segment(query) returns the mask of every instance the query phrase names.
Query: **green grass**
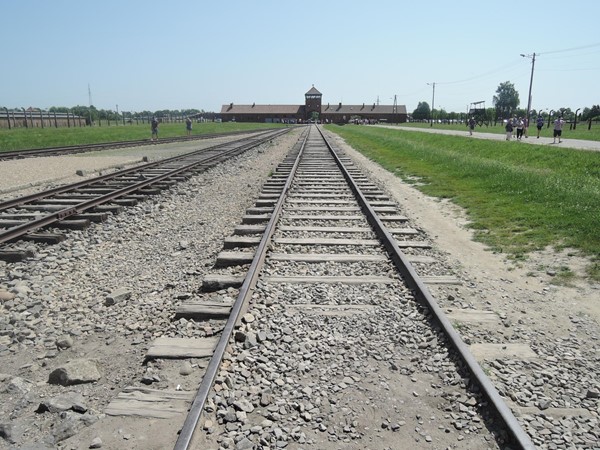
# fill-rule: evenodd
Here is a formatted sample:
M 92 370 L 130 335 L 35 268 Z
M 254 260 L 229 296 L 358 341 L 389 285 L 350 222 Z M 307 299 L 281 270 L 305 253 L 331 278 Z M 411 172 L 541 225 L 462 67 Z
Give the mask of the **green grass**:
M 117 125 L 107 126 L 100 126 L 88 127 L 34 128 L 0 129 L 0 152 L 49 147 L 64 146 L 120 141 L 147 139 L 151 137 L 150 124 Z M 192 133 L 194 135 L 231 132 L 236 131 L 274 128 L 284 126 L 278 124 L 236 123 L 226 122 L 228 123 L 205 122 L 207 123 L 194 123 Z M 185 123 L 165 123 L 159 125 L 159 138 L 182 136 L 186 136 Z
M 600 281 L 600 153 L 534 145 L 524 146 L 517 142 L 475 140 L 462 137 L 361 126 L 327 126 L 328 129 L 341 135 L 350 145 L 395 174 L 410 182 L 418 178 L 418 188 L 428 195 L 450 199 L 466 209 L 477 239 L 487 244 L 496 252 L 504 252 L 514 259 L 524 259 L 527 253 L 550 246 L 557 248 L 574 248 L 593 259 L 587 275 Z
M 564 125 L 562 135 L 563 139 L 576 139 L 600 141 L 600 124 L 596 122 L 592 123 L 592 127 L 589 131 L 587 122 L 583 123 L 578 122 L 575 130 L 569 130 L 569 124 Z M 429 123 L 405 123 L 393 126 L 420 128 L 431 128 L 443 130 L 454 130 L 468 132 L 468 128 L 463 124 L 434 124 L 432 128 Z M 505 134 L 505 130 L 503 125 L 490 126 L 488 127 L 484 126 L 476 126 L 474 132 L 501 134 Z M 553 137 L 553 127 L 552 122 L 547 129 L 547 120 L 544 127 L 541 131 L 540 136 L 551 138 Z M 537 128 L 533 122 L 529 129 L 529 136 L 537 137 Z
M 567 286 L 572 287 L 573 283 L 576 278 L 575 273 L 568 268 L 563 266 L 559 268 L 551 282 L 551 284 L 561 286 Z

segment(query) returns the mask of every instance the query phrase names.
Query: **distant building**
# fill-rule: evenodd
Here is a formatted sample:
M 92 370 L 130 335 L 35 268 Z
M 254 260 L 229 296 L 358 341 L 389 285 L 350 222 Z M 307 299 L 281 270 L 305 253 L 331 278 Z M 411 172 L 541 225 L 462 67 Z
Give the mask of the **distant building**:
M 233 103 L 222 106 L 220 114 L 221 118 L 224 122 L 234 121 L 241 122 L 294 123 L 302 123 L 313 120 L 325 123 L 346 123 L 354 121 L 363 121 L 397 123 L 406 122 L 407 114 L 405 105 L 380 105 L 376 104 L 346 105 L 341 103 L 322 105 L 322 94 L 313 86 L 305 95 L 305 105 L 237 105 Z

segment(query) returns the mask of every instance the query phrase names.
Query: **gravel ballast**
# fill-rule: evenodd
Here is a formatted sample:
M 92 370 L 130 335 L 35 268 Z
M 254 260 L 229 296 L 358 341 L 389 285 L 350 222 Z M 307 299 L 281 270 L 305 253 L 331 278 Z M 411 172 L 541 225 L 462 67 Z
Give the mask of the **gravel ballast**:
M 64 243 L 47 247 L 29 243 L 36 256 L 19 264 L 0 263 L 0 448 L 92 448 L 171 448 L 181 421 L 160 420 L 141 428 L 131 420 L 106 416 L 103 411 L 112 398 L 126 386 L 146 385 L 159 389 L 194 390 L 205 362 L 196 359 L 186 363 L 143 360 L 148 344 L 157 337 L 212 336 L 223 325 L 217 321 L 203 325 L 183 319 L 173 321 L 173 312 L 181 302 L 193 299 L 227 237 L 260 192 L 261 185 L 299 137 L 297 131 L 271 144 L 251 151 L 84 231 L 71 232 Z M 600 330 L 591 300 L 600 298 L 598 286 L 582 283 L 573 287 L 552 285 L 552 266 L 578 263 L 575 258 L 549 252 L 533 256 L 531 265 L 518 268 L 470 241 L 463 216 L 450 204 L 425 198 L 361 156 L 344 147 L 404 208 L 420 231 L 426 231 L 435 248 L 427 252 L 437 258 L 435 272 L 458 275 L 463 285 L 431 287 L 433 294 L 447 312 L 466 309 L 492 311 L 498 318 L 497 324 L 460 323 L 459 331 L 467 344 L 485 342 L 527 342 L 536 353 L 536 360 L 488 358 L 481 364 L 514 409 L 539 449 L 597 448 L 600 437 L 600 357 L 598 353 Z M 350 412 L 342 402 L 335 407 L 330 428 L 311 413 L 319 399 L 342 394 L 354 380 L 345 367 L 356 366 L 360 380 L 391 381 L 371 367 L 357 364 L 361 350 L 345 351 L 330 371 L 323 371 L 323 380 L 303 380 L 302 388 L 285 374 L 290 370 L 304 370 L 291 360 L 276 367 L 282 376 L 266 380 L 297 396 L 280 406 L 296 420 L 315 425 L 316 436 L 305 434 L 306 447 L 297 444 L 298 429 L 276 426 L 277 413 L 252 433 L 272 432 L 278 445 L 290 448 L 318 448 L 326 442 L 333 448 L 370 448 L 359 428 L 368 426 L 390 436 L 389 448 L 395 448 L 393 439 L 405 433 L 416 448 L 465 448 L 459 436 L 482 425 L 457 418 L 404 416 L 400 403 L 389 404 L 397 410 L 387 423 L 373 419 L 377 399 L 362 398 L 366 419 Z M 263 363 L 270 369 L 288 350 L 310 361 L 317 341 L 325 340 L 329 349 L 343 348 L 343 337 L 349 337 L 355 345 L 370 337 L 349 318 L 337 337 L 319 336 L 314 316 L 292 323 L 305 333 L 291 343 L 255 337 L 271 352 Z M 0 183 L 3 199 L 40 189 L 45 185 L 76 181 L 75 171 L 85 166 L 58 157 L 41 165 L 48 171 L 24 182 Z M 292 305 L 295 299 L 284 285 L 275 291 L 261 292 L 267 300 L 259 302 L 253 322 L 248 322 L 243 331 L 252 334 L 276 310 L 283 313 L 282 320 L 296 321 L 269 303 L 269 298 L 288 297 Z M 370 351 L 385 362 L 394 353 L 388 349 L 397 330 L 374 327 L 382 345 Z M 122 155 L 114 155 L 91 164 L 85 169 L 90 176 L 124 164 Z M 247 448 L 236 427 L 230 441 L 219 441 L 222 448 Z M 286 327 L 274 318 L 268 328 L 274 336 L 287 336 Z M 464 405 L 464 414 L 470 415 L 473 399 L 458 397 L 443 400 Z M 233 289 L 214 294 L 218 301 L 231 301 L 238 293 Z M 148 154 L 148 149 L 124 156 L 133 164 Z M 19 160 L 20 168 L 40 167 L 40 159 Z M 231 384 L 247 373 L 233 368 Z M 422 401 L 424 392 L 414 388 L 407 393 Z M 239 403 L 234 411 L 249 413 L 250 405 Z M 391 322 L 402 313 L 387 311 Z M 470 448 L 496 448 L 492 442 Z M 51 173 L 53 166 L 67 168 L 64 172 Z M 451 435 L 447 441 L 433 441 L 444 435 Z M 325 301 L 321 291 L 313 301 Z M 287 270 L 290 265 L 280 264 L 275 269 Z M 221 400 L 214 397 L 216 414 Z M 165 145 L 164 156 L 174 152 Z M 36 177 L 48 180 L 39 186 Z M 428 363 L 414 360 L 413 366 Z
M 54 246 L 29 245 L 34 251 L 35 257 L 20 263 L 0 263 L 0 425 L 5 430 L 0 447 L 10 444 L 47 444 L 51 449 L 76 433 L 76 440 L 67 444 L 67 448 L 87 448 L 94 435 L 87 442 L 80 432 L 90 432 L 88 426 L 102 418 L 108 424 L 102 412 L 110 400 L 123 388 L 155 375 L 154 388 L 195 388 L 195 382 L 182 380 L 178 370 L 171 376 L 160 362 L 143 364 L 146 347 L 151 340 L 160 336 L 184 336 L 213 333 L 211 329 L 201 329 L 193 322 L 172 320 L 175 307 L 199 288 L 203 275 L 213 264 L 222 244 L 257 195 L 264 180 L 283 158 L 298 135 L 293 133 L 277 141 L 277 145 L 265 144 L 173 188 L 84 231 L 70 232 L 66 241 Z M 127 429 L 128 421 L 119 419 L 112 430 L 103 430 L 103 448 L 150 448 L 145 441 L 150 431 Z M 83 396 L 85 408 L 58 413 L 51 409 L 37 407 L 46 399 L 62 395 L 67 389 Z M 85 378 L 56 384 L 48 381 L 51 373 L 74 361 Z M 166 430 L 155 438 L 155 448 L 171 448 L 178 430 L 176 424 L 171 433 Z M 63 178 L 67 164 L 61 164 L 58 159 L 46 165 L 48 178 Z M 105 155 L 99 165 L 91 165 L 89 170 L 100 172 L 115 164 Z M 100 376 L 95 380 L 88 359 L 93 359 Z M 33 158 L 19 162 L 38 167 L 40 161 Z M 65 371 L 51 379 L 67 379 Z M 175 150 L 165 149 L 162 155 L 171 155 Z M 81 165 L 73 163 L 70 170 Z M 131 438 L 124 442 L 123 434 Z M 135 436 L 142 439 L 138 445 Z

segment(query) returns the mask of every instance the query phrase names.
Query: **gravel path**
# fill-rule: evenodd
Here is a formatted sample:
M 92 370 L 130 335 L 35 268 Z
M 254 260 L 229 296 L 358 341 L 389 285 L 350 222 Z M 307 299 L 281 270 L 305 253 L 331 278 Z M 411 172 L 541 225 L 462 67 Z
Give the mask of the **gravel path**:
M 580 139 L 569 139 L 568 134 L 568 130 L 566 130 L 562 138 L 561 144 L 553 144 L 553 138 L 547 137 L 536 138 L 535 136 L 527 138 L 523 138 L 519 143 L 542 145 L 547 145 L 591 151 L 600 151 L 600 142 Z M 439 129 L 435 128 L 405 127 L 397 127 L 386 125 L 381 126 L 398 130 L 403 130 L 460 136 L 468 136 L 475 139 L 482 139 L 503 141 L 507 138 L 504 134 L 490 133 L 485 132 L 486 128 L 482 127 L 476 128 L 476 131 L 470 136 L 467 130 L 463 131 Z M 535 133 L 535 126 L 529 129 Z

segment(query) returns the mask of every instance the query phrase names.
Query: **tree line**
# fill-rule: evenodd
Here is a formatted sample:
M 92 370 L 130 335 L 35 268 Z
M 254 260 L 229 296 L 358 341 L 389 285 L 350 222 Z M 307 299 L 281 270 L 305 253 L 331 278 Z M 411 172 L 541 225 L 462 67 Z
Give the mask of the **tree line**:
M 513 83 L 506 81 L 498 86 L 496 93 L 493 97 L 493 107 L 484 109 L 486 116 L 496 121 L 506 119 L 512 117 L 527 117 L 527 112 L 526 108 L 519 108 L 520 101 L 518 92 L 515 88 Z M 577 114 L 577 119 L 581 121 L 594 120 L 600 118 L 600 105 L 593 105 L 593 106 L 574 111 L 568 107 L 564 107 L 553 110 L 547 111 L 532 109 L 530 112 L 530 117 L 536 117 L 540 115 L 543 117 L 548 117 L 552 111 L 553 116 L 561 115 L 565 120 L 570 121 L 575 119 L 575 114 Z M 412 116 L 413 120 L 427 120 L 431 119 L 442 120 L 465 120 L 468 112 L 463 113 L 451 112 L 447 112 L 442 109 L 438 110 L 432 109 L 427 102 L 419 102 L 417 108 L 413 111 Z

